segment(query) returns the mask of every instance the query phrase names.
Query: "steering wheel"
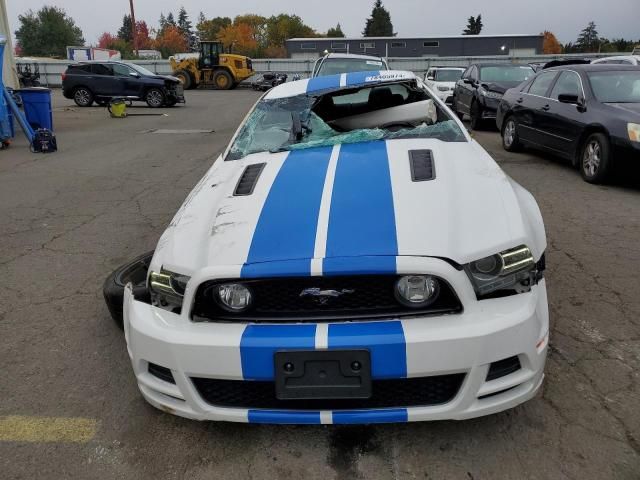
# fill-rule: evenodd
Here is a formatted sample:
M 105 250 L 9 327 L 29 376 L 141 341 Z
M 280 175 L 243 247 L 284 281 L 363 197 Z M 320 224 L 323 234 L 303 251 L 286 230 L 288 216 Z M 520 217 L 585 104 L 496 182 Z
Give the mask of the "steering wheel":
M 395 122 L 390 122 L 386 124 L 380 126 L 379 128 L 388 130 L 393 132 L 401 130 L 407 128 L 415 128 L 415 127 L 411 122 L 403 121 L 397 121 Z

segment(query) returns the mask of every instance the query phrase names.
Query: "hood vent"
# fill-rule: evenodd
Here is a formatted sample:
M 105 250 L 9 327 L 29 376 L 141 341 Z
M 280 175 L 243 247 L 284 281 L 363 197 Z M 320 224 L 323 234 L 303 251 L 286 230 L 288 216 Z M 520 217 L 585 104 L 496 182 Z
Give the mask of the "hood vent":
M 246 167 L 234 191 L 234 196 L 247 196 L 252 194 L 262 171 L 266 165 L 264 162 L 259 164 L 253 164 Z
M 411 150 L 409 153 L 410 166 L 412 179 L 415 182 L 432 180 L 435 179 L 435 169 L 432 152 L 431 150 Z

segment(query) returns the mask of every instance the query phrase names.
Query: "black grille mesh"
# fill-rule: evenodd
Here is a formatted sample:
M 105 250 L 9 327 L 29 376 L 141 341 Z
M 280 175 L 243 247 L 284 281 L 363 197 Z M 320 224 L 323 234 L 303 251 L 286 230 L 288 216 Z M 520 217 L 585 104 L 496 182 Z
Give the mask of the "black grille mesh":
M 204 400 L 211 405 L 222 407 L 299 410 L 319 409 L 324 410 L 426 406 L 443 404 L 452 400 L 460 389 L 465 376 L 465 373 L 405 379 L 383 380 L 373 380 L 372 385 L 372 397 L 368 399 L 332 400 L 278 400 L 275 395 L 275 382 L 261 381 L 241 381 L 198 378 L 192 378 L 195 387 Z
M 274 321 L 278 322 L 329 319 L 376 318 L 415 315 L 453 313 L 461 311 L 461 304 L 451 288 L 446 282 L 440 280 L 440 292 L 436 301 L 427 307 L 417 309 L 406 306 L 398 302 L 394 294 L 395 284 L 399 277 L 394 275 L 361 275 L 356 276 L 314 277 L 251 280 L 241 282 L 251 289 L 253 296 L 253 307 L 244 314 L 231 314 L 220 308 L 215 299 L 215 286 L 226 281 L 213 281 L 203 283 L 197 290 L 192 316 L 195 321 L 219 320 L 226 321 Z M 301 296 L 302 291 L 311 288 L 318 288 L 322 290 L 333 290 L 346 293 L 337 297 L 329 298 L 326 304 L 322 304 L 318 298 L 310 296 Z

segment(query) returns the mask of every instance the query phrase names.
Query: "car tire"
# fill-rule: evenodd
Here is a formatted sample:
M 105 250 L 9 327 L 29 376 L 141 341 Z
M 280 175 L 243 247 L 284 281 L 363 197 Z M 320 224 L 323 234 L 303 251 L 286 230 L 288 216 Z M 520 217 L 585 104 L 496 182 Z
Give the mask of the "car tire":
M 612 161 L 610 143 L 606 135 L 602 133 L 593 133 L 587 137 L 581 149 L 581 153 L 579 165 L 580 172 L 583 178 L 586 182 L 596 184 L 604 182 L 610 173 L 612 168 Z
M 157 88 L 151 88 L 146 91 L 144 99 L 148 106 L 152 108 L 158 108 L 164 106 L 166 98 L 164 93 L 161 89 Z
M 470 125 L 472 130 L 480 130 L 482 127 L 482 111 L 477 101 L 473 100 L 471 104 L 470 111 Z
M 149 296 L 146 286 L 146 278 L 148 269 L 154 252 L 152 251 L 146 253 L 123 265 L 110 274 L 105 281 L 103 287 L 103 295 L 112 319 L 120 329 L 123 329 L 123 312 L 124 290 L 127 283 L 132 282 L 134 295 L 138 298 Z
M 184 90 L 188 90 L 192 88 L 192 84 L 193 84 L 192 80 L 191 75 L 188 71 L 182 69 L 175 72 L 173 75 L 174 76 L 180 80 L 183 86 Z
M 93 104 L 94 100 L 94 96 L 92 92 L 89 88 L 80 86 L 82 87 L 76 87 L 73 92 L 73 99 L 77 106 L 82 107 L 89 107 Z
M 502 138 L 502 144 L 505 151 L 512 152 L 517 152 L 522 150 L 522 144 L 520 141 L 517 131 L 517 123 L 513 116 L 508 116 L 504 121 L 502 130 L 501 134 Z
M 214 73 L 213 78 L 213 83 L 216 89 L 221 90 L 227 90 L 231 88 L 233 84 L 233 79 L 229 73 L 225 70 L 219 70 Z

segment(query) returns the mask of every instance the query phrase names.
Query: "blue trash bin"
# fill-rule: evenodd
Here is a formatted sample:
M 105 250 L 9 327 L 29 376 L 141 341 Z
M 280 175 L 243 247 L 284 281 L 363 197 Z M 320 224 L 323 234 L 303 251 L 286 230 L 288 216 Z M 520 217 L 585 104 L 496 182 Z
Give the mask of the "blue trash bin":
M 51 89 L 42 87 L 34 87 L 17 90 L 22 99 L 26 119 L 33 129 L 44 128 L 53 131 L 52 107 L 51 102 Z

